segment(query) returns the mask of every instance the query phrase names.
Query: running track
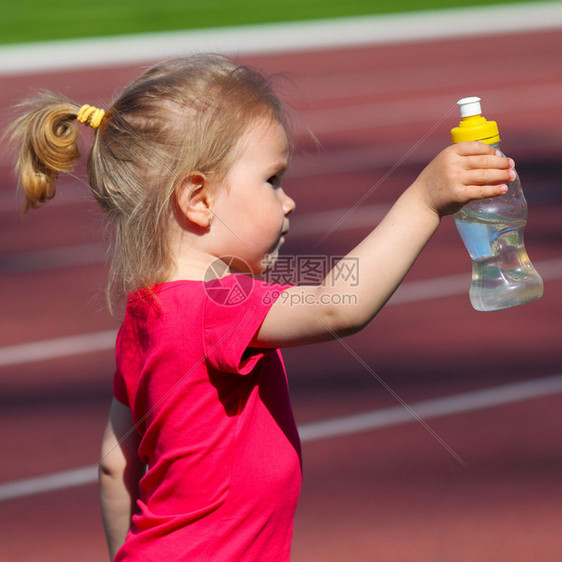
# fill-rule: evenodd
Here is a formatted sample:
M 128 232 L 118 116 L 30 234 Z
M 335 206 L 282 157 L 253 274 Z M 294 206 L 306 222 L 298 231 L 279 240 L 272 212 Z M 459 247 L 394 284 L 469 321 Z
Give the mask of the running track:
M 545 278 L 545 296 L 539 303 L 489 314 L 471 310 L 466 292 L 469 261 L 450 220 L 446 219 L 392 302 L 364 332 L 346 341 L 285 352 L 296 414 L 304 440 L 305 480 L 295 527 L 294 561 L 446 561 L 557 561 L 562 559 L 561 396 L 562 243 L 560 173 L 562 101 L 561 31 L 491 37 L 243 57 L 269 72 L 287 71 L 286 95 L 302 122 L 297 128 L 298 151 L 285 187 L 298 203 L 285 252 L 300 255 L 340 255 L 361 239 L 422 166 L 448 142 L 448 129 L 456 123 L 455 100 L 466 95 L 481 95 L 487 115 L 500 123 L 504 150 L 516 159 L 530 207 L 526 249 Z M 0 502 L 0 560 L 93 561 L 106 559 L 94 483 L 23 496 L 16 485 L 35 477 L 85 468 L 85 481 L 90 481 L 109 402 L 113 360 L 106 339 L 118 325 L 106 312 L 100 291 L 104 282 L 103 241 L 95 224 L 98 216 L 78 180 L 67 180 L 53 204 L 22 219 L 17 210 L 6 155 L 0 161 L 0 188 L 2 289 L 0 398 L 1 450 L 0 480 L 15 497 Z M 135 67 L 118 67 L 104 71 L 66 72 L 2 78 L 2 110 L 28 92 L 31 85 L 59 89 L 82 102 L 107 102 L 115 90 L 139 72 Z M 90 353 L 78 353 L 77 340 L 66 340 L 66 352 L 56 353 L 57 340 L 86 334 Z M 313 144 L 303 131 L 307 124 L 323 143 L 323 151 L 303 153 Z M 327 239 L 324 235 L 368 192 L 362 204 Z M 17 347 L 32 342 L 49 342 L 33 349 L 47 359 L 31 361 L 30 348 Z

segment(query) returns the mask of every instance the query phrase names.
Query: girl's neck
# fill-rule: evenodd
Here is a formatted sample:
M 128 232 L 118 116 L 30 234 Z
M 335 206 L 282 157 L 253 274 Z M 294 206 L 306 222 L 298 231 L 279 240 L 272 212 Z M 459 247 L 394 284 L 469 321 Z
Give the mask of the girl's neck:
M 209 254 L 195 250 L 191 250 L 188 255 L 183 254 L 175 258 L 175 266 L 170 276 L 169 281 L 187 280 L 193 280 L 202 281 L 210 276 L 216 277 L 218 272 L 213 271 L 217 268 L 217 258 Z M 224 269 L 227 270 L 229 268 L 224 263 Z M 223 270 L 223 265 L 219 269 Z M 224 274 L 229 273 L 226 270 Z

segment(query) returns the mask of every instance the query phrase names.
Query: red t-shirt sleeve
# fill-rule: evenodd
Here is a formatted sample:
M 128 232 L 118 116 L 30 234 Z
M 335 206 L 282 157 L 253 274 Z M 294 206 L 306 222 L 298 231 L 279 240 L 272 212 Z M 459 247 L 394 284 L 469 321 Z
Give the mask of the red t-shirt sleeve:
M 288 286 L 268 283 L 238 273 L 206 283 L 207 299 L 205 303 L 203 325 L 203 337 L 207 364 L 218 371 L 240 374 L 249 374 L 258 361 L 271 350 L 249 348 L 249 344 L 275 301 Z
M 129 347 L 133 346 L 136 350 L 137 338 L 132 329 L 126 317 L 117 335 L 116 350 L 116 360 L 117 368 L 113 380 L 113 395 L 118 401 L 127 406 L 131 407 L 124 374 L 119 367 L 124 363 L 122 358 L 126 357 L 127 366 L 131 366 L 130 363 L 138 356 L 138 352 L 129 353 Z

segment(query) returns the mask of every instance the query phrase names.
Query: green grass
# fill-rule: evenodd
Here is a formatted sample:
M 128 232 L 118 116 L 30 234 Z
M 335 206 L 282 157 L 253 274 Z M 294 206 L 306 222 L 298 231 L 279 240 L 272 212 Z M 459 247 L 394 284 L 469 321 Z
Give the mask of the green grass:
M 10 43 L 159 31 L 186 29 L 339 17 L 418 10 L 507 3 L 515 0 L 158 0 L 99 0 L 89 3 L 72 0 L 58 0 L 52 3 L 41 0 L 5 0 L 0 18 L 0 43 Z

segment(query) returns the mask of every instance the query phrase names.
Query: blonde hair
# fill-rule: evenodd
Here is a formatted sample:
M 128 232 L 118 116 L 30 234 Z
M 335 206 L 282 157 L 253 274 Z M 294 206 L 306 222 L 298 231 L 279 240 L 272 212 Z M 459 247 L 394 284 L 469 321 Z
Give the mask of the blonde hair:
M 195 170 L 212 179 L 222 179 L 234 159 L 236 144 L 251 124 L 262 118 L 276 120 L 284 126 L 290 139 L 290 134 L 285 108 L 275 94 L 270 81 L 250 68 L 236 65 L 225 57 L 207 55 L 190 57 L 164 62 L 149 69 L 127 87 L 106 112 L 96 132 L 88 160 L 87 175 L 92 193 L 106 213 L 113 230 L 112 244 L 113 252 L 108 291 L 110 298 L 165 281 L 171 268 L 168 235 L 172 196 L 179 180 Z M 77 146 L 78 128 L 76 117 L 81 106 L 59 95 L 45 93 L 24 103 L 25 112 L 10 128 L 11 140 L 18 145 L 19 154 L 16 166 L 19 181 L 25 192 L 27 209 L 36 207 L 55 196 L 55 183 L 59 173 L 70 171 L 79 153 Z

